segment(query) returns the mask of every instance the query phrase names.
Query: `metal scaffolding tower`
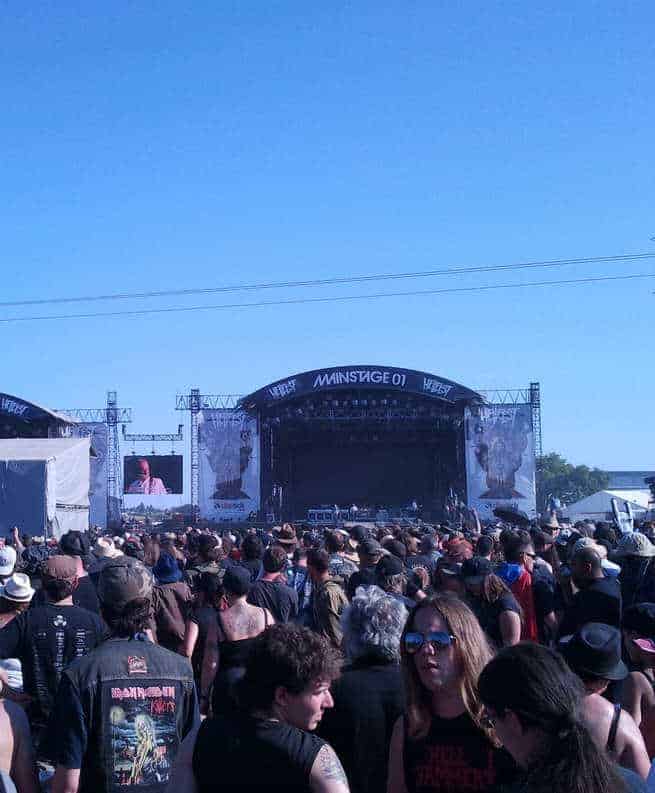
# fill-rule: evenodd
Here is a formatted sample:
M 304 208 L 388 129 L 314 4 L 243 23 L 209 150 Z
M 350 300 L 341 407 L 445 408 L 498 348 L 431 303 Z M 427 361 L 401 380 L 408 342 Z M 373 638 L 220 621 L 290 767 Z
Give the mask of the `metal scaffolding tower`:
M 118 431 L 118 424 L 126 424 L 132 422 L 132 413 L 131 408 L 122 408 L 118 406 L 117 391 L 107 391 L 107 402 L 105 408 L 70 408 L 59 411 L 84 424 L 100 423 L 107 425 L 107 522 L 120 522 L 122 506 L 122 472 Z
M 542 437 L 541 414 L 540 382 L 532 382 L 529 387 L 530 397 L 530 403 L 532 411 L 532 424 L 534 441 L 535 455 L 537 461 L 539 461 L 543 455 Z
M 190 440 L 191 502 L 194 520 L 199 518 L 199 412 L 204 409 L 234 409 L 241 395 L 230 394 L 226 395 L 201 395 L 199 389 L 195 388 L 190 390 L 189 394 L 176 396 L 176 410 L 189 411 L 191 416 Z

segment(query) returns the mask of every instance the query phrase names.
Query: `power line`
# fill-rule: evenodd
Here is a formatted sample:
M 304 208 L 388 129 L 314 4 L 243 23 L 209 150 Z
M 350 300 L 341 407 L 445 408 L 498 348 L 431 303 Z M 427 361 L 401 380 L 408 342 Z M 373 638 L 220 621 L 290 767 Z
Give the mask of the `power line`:
M 353 284 L 376 281 L 411 279 L 448 275 L 495 272 L 512 270 L 559 267 L 569 265 L 596 263 L 613 263 L 655 258 L 655 251 L 635 254 L 536 261 L 500 265 L 467 267 L 387 274 L 381 273 L 369 275 L 293 281 L 268 282 L 204 288 L 95 295 L 0 302 L 0 308 L 54 304 L 68 304 L 72 303 L 166 297 L 174 297 L 282 288 L 290 288 Z
M 22 317 L 0 318 L 0 323 L 4 323 L 49 320 L 80 319 L 172 313 L 249 308 L 355 301 L 395 297 L 407 297 L 459 293 L 470 293 L 504 289 L 552 286 L 563 286 L 603 282 L 655 278 L 655 272 L 612 276 L 598 276 L 576 279 L 476 286 L 470 287 L 455 287 L 433 290 L 379 293 L 311 298 L 299 298 L 271 301 L 263 301 L 250 303 L 223 304 L 208 306 L 193 306 L 185 307 L 177 306 L 162 308 L 109 312 L 98 312 L 62 315 L 46 315 Z

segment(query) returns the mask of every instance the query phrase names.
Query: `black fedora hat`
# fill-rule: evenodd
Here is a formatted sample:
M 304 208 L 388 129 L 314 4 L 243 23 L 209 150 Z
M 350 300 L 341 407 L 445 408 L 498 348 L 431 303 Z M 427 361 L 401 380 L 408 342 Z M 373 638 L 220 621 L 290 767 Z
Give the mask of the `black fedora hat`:
M 623 680 L 630 672 L 621 659 L 622 650 L 620 630 L 606 624 L 590 622 L 584 625 L 573 635 L 560 640 L 560 650 L 572 670 L 579 675 L 608 680 Z

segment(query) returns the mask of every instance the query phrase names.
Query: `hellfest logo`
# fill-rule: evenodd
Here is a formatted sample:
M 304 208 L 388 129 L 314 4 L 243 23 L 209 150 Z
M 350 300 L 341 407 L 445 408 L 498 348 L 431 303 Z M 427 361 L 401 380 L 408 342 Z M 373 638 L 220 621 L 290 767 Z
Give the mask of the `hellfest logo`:
M 30 407 L 28 405 L 7 397 L 0 398 L 0 412 L 19 417 L 23 417 Z

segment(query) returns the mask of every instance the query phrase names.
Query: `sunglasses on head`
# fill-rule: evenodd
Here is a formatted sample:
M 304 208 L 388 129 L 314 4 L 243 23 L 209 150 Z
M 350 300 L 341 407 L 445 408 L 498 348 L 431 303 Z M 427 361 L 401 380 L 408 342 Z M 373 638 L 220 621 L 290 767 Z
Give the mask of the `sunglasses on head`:
M 433 649 L 437 651 L 448 647 L 455 641 L 455 637 L 445 632 L 438 631 L 425 634 L 417 632 L 409 632 L 405 635 L 404 644 L 406 652 L 411 655 L 416 653 L 427 643 L 431 645 Z

